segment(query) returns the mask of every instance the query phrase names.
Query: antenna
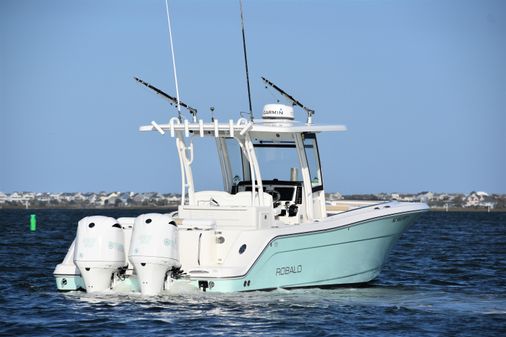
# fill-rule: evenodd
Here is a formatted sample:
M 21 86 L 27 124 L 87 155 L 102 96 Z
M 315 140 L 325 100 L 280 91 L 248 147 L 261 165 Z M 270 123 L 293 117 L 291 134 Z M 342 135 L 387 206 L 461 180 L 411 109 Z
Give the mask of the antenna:
M 246 47 L 245 32 L 244 26 L 243 9 L 243 5 L 242 0 L 240 0 L 240 6 L 241 26 L 242 30 L 243 50 L 244 54 L 245 66 L 247 85 L 248 94 L 249 106 L 249 110 L 250 120 L 253 121 L 253 116 L 252 107 L 251 96 L 250 85 L 248 68 L 247 55 Z
M 181 122 L 182 120 L 180 106 L 179 92 L 177 76 L 175 57 L 173 45 L 173 42 L 171 28 L 171 24 L 169 11 L 168 0 L 165 1 L 166 8 L 166 12 L 168 25 L 169 37 L 170 46 L 172 58 L 173 70 L 174 77 L 176 90 L 176 104 L 178 112 L 178 118 Z M 194 114 L 194 119 L 195 121 L 196 117 Z M 196 109 L 195 112 L 196 114 Z
M 194 117 L 195 120 L 195 117 L 196 119 L 197 109 L 191 107 L 177 98 L 173 97 L 152 85 L 136 77 L 134 77 L 135 80 L 148 88 L 152 90 L 163 98 L 169 101 L 169 102 L 172 106 L 173 104 L 177 106 L 179 110 L 178 110 L 180 113 L 180 106 L 181 106 L 187 109 Z
M 261 77 L 262 79 L 265 83 L 273 88 L 290 101 L 292 105 L 296 105 L 300 107 L 306 111 L 308 116 L 307 121 L 308 125 L 312 123 L 312 116 L 314 115 L 315 111 L 305 106 L 293 97 L 280 88 L 272 82 L 265 78 L 266 77 Z

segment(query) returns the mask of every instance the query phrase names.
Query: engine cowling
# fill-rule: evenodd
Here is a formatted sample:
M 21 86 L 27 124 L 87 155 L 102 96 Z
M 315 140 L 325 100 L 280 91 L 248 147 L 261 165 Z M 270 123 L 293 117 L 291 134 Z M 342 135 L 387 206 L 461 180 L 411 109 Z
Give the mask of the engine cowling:
M 128 258 L 133 265 L 139 280 L 142 295 L 157 295 L 162 291 L 167 271 L 181 266 L 179 259 L 178 237 L 176 224 L 169 215 L 154 213 L 140 215 L 135 219 Z
M 123 231 L 121 227 L 114 218 L 102 216 L 90 216 L 80 220 L 78 224 L 74 254 L 74 262 L 79 269 L 86 287 L 86 292 L 96 292 L 106 290 L 110 288 L 113 275 L 118 269 L 125 266 L 126 262 L 124 248 L 124 238 Z

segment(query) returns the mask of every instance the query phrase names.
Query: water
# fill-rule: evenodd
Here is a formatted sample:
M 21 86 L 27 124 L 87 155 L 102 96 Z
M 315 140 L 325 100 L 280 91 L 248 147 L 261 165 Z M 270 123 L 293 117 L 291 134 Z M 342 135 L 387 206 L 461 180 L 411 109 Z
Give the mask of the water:
M 313 336 L 441 336 L 506 336 L 506 213 L 427 213 L 401 237 L 379 278 L 365 287 L 351 288 L 283 290 L 232 294 L 191 293 L 168 297 L 143 298 L 139 295 L 90 295 L 80 292 L 58 293 L 52 275 L 55 265 L 62 260 L 75 234 L 77 220 L 94 212 L 87 210 L 37 210 L 38 227 L 36 232 L 29 232 L 29 214 L 35 211 L 15 210 L 0 210 L 0 335 L 12 336 L 17 335 L 53 336 L 138 335 Z M 144 212 L 140 210 L 100 210 L 100 214 L 115 216 L 135 216 Z

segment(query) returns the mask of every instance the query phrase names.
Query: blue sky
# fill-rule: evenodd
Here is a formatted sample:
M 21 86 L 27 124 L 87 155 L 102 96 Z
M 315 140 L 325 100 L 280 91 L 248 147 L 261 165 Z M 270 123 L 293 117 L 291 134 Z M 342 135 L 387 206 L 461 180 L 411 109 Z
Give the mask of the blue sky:
M 415 192 L 428 190 L 438 192 L 469 192 L 475 189 L 506 194 L 506 2 L 485 0 L 467 1 L 432 0 L 346 1 L 245 1 L 244 10 L 253 104 L 256 116 L 260 116 L 262 106 L 274 100 L 273 93 L 264 89 L 259 76 L 265 76 L 315 110 L 316 123 L 347 124 L 348 132 L 322 135 L 319 139 L 326 190 L 344 193 Z M 175 109 L 132 80 L 137 76 L 175 95 L 164 1 L 57 1 L 1 0 L 0 5 L 0 191 L 140 191 L 180 192 L 179 166 L 173 140 L 155 133 L 139 133 L 137 128 L 153 120 L 164 122 L 175 115 Z M 218 119 L 237 118 L 238 112 L 248 110 L 241 39 L 238 1 L 193 1 L 171 0 L 170 4 L 181 99 L 199 109 L 201 119 L 210 119 L 209 106 L 215 106 Z M 210 155 L 215 144 L 199 144 L 196 173 L 199 188 L 220 188 L 221 177 L 212 175 L 219 163 Z

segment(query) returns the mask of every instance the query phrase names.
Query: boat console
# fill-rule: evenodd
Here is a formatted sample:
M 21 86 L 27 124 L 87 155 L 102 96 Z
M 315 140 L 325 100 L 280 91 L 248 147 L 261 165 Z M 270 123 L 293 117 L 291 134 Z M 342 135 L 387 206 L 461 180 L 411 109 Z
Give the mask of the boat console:
M 276 213 L 278 218 L 295 217 L 299 212 L 299 208 L 303 204 L 302 195 L 302 188 L 303 184 L 302 181 L 287 181 L 274 179 L 272 180 L 263 180 L 262 182 L 265 192 L 271 195 L 273 200 L 273 208 L 278 211 Z M 241 181 L 232 189 L 239 191 L 252 191 L 252 181 Z

